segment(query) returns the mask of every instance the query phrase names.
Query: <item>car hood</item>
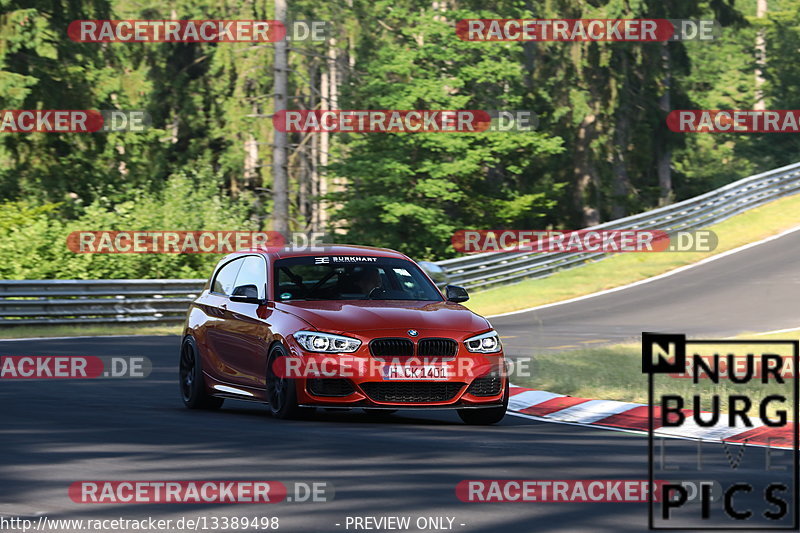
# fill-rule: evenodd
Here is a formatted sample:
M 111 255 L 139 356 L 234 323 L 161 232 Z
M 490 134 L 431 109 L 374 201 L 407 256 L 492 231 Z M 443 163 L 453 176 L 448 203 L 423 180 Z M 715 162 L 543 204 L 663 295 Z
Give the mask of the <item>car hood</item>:
M 339 333 L 394 329 L 443 330 L 467 332 L 479 332 L 490 327 L 488 321 L 459 304 L 444 302 L 406 301 L 366 301 L 304 301 L 276 304 L 278 309 L 295 315 L 320 330 Z

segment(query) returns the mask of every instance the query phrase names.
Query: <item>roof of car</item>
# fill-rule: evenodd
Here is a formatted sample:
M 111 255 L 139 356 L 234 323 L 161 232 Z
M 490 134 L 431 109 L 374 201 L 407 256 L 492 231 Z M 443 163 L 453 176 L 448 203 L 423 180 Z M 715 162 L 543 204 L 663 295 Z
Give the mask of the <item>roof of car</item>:
M 288 247 L 280 249 L 259 249 L 243 250 L 235 252 L 236 254 L 245 253 L 258 253 L 270 256 L 275 259 L 325 255 L 358 256 L 372 256 L 398 258 L 408 258 L 403 254 L 394 250 L 383 248 L 356 245 L 334 244 L 318 244 L 313 246 L 299 247 Z

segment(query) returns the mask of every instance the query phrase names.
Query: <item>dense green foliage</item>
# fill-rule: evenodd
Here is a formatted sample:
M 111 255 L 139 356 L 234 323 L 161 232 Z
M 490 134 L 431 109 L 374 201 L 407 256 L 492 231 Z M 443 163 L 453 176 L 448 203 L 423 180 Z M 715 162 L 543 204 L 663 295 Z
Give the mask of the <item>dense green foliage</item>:
M 73 279 L 204 277 L 211 269 L 219 257 L 211 254 L 103 254 L 73 253 L 67 249 L 66 240 L 70 232 L 81 231 L 142 229 L 146 230 L 165 230 L 189 228 L 201 228 L 209 230 L 227 230 L 233 227 L 245 231 L 254 230 L 256 224 L 248 219 L 246 206 L 233 202 L 218 193 L 216 180 L 206 176 L 189 176 L 178 174 L 167 179 L 162 189 L 154 193 L 141 192 L 125 201 L 112 203 L 107 197 L 98 197 L 91 204 L 76 210 L 77 216 L 67 218 L 62 215 L 65 205 L 55 203 L 37 204 L 23 200 L 0 203 L 0 256 L 4 259 L 0 265 L 0 277 L 27 279 Z
M 800 0 L 770 0 L 767 17 L 755 19 L 755 0 L 603 0 L 499 1 L 489 4 L 475 0 L 351 0 L 339 3 L 289 0 L 290 19 L 332 21 L 330 42 L 290 42 L 289 108 L 318 108 L 327 100 L 341 109 L 521 109 L 535 111 L 541 121 L 535 132 L 332 134 L 326 160 L 320 156 L 320 135 L 291 134 L 289 164 L 292 230 L 327 230 L 337 241 L 392 247 L 424 260 L 454 256 L 449 236 L 459 228 L 575 228 L 702 193 L 751 173 L 796 161 L 799 142 L 793 134 L 677 134 L 667 131 L 664 118 L 670 109 L 752 109 L 755 102 L 755 35 L 761 30 L 767 39 L 764 96 L 767 109 L 798 109 L 800 79 L 794 62 L 800 42 Z M 146 132 L 0 134 L 0 271 L 4 278 L 203 277 L 216 256 L 76 255 L 66 250 L 65 237 L 71 230 L 132 229 L 270 229 L 273 53 L 272 44 L 76 43 L 67 38 L 67 25 L 76 19 L 271 19 L 272 1 L 177 0 L 166 5 L 152 0 L 3 0 L 0 4 L 0 109 L 143 109 L 154 118 Z M 465 18 L 716 18 L 724 28 L 714 42 L 632 43 L 608 42 L 465 42 L 456 37 L 453 22 Z

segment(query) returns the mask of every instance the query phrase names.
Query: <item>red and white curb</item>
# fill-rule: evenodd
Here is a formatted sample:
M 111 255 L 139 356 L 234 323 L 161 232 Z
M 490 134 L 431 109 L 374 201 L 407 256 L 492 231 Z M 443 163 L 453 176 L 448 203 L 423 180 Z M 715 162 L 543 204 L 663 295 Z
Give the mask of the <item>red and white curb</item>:
M 584 399 L 550 392 L 518 387 L 511 385 L 508 409 L 513 413 L 540 420 L 590 426 L 605 429 L 623 431 L 648 432 L 648 405 L 616 401 Z M 658 436 L 717 442 L 721 442 L 792 449 L 793 443 L 794 424 L 790 422 L 782 427 L 769 427 L 753 420 L 753 427 L 713 427 L 709 428 L 698 426 L 688 417 L 680 427 L 661 428 L 660 407 L 654 407 L 654 435 Z

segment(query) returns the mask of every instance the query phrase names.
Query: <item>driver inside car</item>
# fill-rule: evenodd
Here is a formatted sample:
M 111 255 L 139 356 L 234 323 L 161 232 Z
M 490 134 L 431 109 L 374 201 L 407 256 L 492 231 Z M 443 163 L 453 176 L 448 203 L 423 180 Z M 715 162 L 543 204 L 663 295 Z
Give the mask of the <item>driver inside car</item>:
M 365 266 L 354 272 L 354 283 L 360 293 L 368 295 L 377 288 L 381 287 L 382 283 L 381 277 L 378 268 L 371 266 Z

